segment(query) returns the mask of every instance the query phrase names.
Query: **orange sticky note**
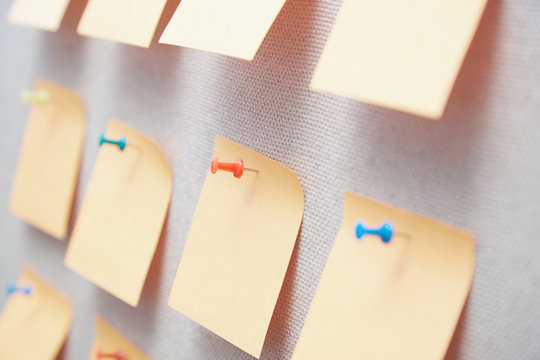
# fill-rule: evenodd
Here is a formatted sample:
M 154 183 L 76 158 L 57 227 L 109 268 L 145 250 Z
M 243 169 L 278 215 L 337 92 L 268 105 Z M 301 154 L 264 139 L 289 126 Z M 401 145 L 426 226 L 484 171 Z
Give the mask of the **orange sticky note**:
M 288 266 L 302 219 L 304 200 L 301 184 L 294 173 L 277 162 L 220 137 L 215 138 L 214 154 L 222 162 L 233 162 L 238 159 L 243 159 L 246 168 L 255 169 L 259 172 L 245 172 L 239 180 L 229 172 L 219 171 L 215 174 L 208 174 L 201 192 L 169 299 L 169 305 L 253 356 L 259 357 L 268 327 Z
M 31 286 L 32 292 L 27 295 L 17 292 L 11 294 L 0 317 L 0 359 L 14 359 L 21 360 L 48 359 L 52 360 L 56 358 L 64 343 L 70 329 L 73 315 L 72 303 L 33 271 L 25 266 L 18 283 L 19 286 Z
M 57 31 L 60 25 L 69 2 L 69 0 L 14 0 L 9 12 L 8 17 L 9 22 L 20 25 L 28 26 L 51 31 Z
M 474 240 L 471 235 L 432 220 L 347 192 L 345 196 L 345 207 L 342 224 L 324 270 L 292 359 L 297 360 L 339 359 L 424 360 L 443 359 L 457 323 L 471 285 L 475 258 Z M 396 230 L 389 244 L 384 244 L 378 236 L 365 235 L 358 240 L 355 235 L 355 225 L 358 220 L 375 227 L 386 221 L 391 222 Z
M 162 43 L 193 48 L 235 57 L 251 61 L 255 56 L 268 31 L 286 0 L 267 0 L 263 1 L 239 0 L 222 1 L 218 0 L 182 0 L 158 42 Z
M 311 82 L 313 89 L 340 95 L 434 119 L 441 117 L 457 75 L 488 0 L 414 0 L 410 1 L 394 0 L 363 1 L 344 0 Z
M 140 132 L 115 120 L 111 120 L 106 133 L 107 138 L 116 139 L 126 136 L 127 144 L 123 151 L 116 145 L 106 143 L 102 145 L 76 222 L 65 260 L 66 266 L 77 272 L 120 299 L 133 306 L 137 305 L 160 236 L 170 200 L 172 185 L 172 173 L 167 161 L 157 145 L 149 138 Z
M 77 31 L 80 35 L 92 37 L 114 41 L 146 48 L 150 46 L 154 33 L 167 0 L 89 0 L 79 24 Z
M 11 212 L 43 231 L 58 239 L 64 239 L 67 235 L 73 200 L 79 172 L 85 129 L 85 118 L 83 104 L 77 94 L 51 82 L 41 80 L 36 82 L 36 89 L 48 92 L 49 100 L 44 103 L 35 103 L 32 107 L 27 123 L 12 187 L 9 207 Z
M 102 355 L 109 354 L 124 354 L 124 359 L 135 360 L 150 360 L 147 356 L 114 328 L 103 319 L 99 317 L 95 317 L 95 332 L 94 341 L 89 356 L 89 360 L 94 360 L 98 358 L 98 353 L 101 351 Z M 106 358 L 111 358 L 110 356 Z

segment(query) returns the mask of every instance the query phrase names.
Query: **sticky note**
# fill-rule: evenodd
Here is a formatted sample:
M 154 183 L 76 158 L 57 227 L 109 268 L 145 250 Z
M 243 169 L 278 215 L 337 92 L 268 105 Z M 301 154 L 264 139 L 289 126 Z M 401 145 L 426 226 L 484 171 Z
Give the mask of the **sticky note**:
M 114 41 L 146 48 L 150 46 L 154 33 L 167 0 L 88 0 L 88 2 L 81 19 L 77 30 L 78 34 L 91 37 Z
M 263 1 L 239 0 L 222 1 L 218 0 L 182 0 L 158 42 L 166 44 L 188 47 L 249 60 L 253 59 L 273 22 L 286 0 L 267 0 Z
M 423 217 L 347 192 L 345 196 L 345 206 L 342 224 L 322 275 L 294 353 L 292 360 L 344 359 L 425 360 L 443 359 L 470 288 L 474 269 L 475 250 L 472 236 L 462 231 Z M 389 243 L 383 243 L 379 237 L 372 235 L 365 235 L 358 240 L 355 235 L 355 223 L 360 220 L 365 224 L 377 227 L 386 220 L 393 224 L 395 233 Z
M 36 90 L 48 92 L 49 100 L 44 103 L 35 103 L 32 107 L 28 118 L 12 186 L 9 207 L 11 212 L 43 231 L 58 239 L 64 239 L 67 235 L 73 200 L 78 178 L 85 131 L 85 116 L 82 102 L 77 94 L 61 86 L 45 80 L 38 80 L 36 84 Z
M 118 351 L 123 354 L 125 359 L 134 360 L 150 360 L 147 356 L 114 328 L 103 319 L 100 317 L 95 317 L 95 332 L 94 341 L 89 356 L 89 360 L 94 360 L 98 358 L 97 355 L 100 351 L 103 355 L 108 354 L 117 354 Z
M 137 305 L 160 236 L 170 200 L 172 185 L 172 172 L 166 159 L 156 144 L 144 134 L 116 120 L 111 120 L 106 132 L 106 137 L 110 139 L 119 139 L 125 136 L 127 144 L 123 150 L 113 144 L 106 143 L 102 145 L 79 213 L 67 251 L 65 265 L 80 274 L 123 301 L 133 306 Z
M 169 299 L 170 306 L 253 356 L 259 357 L 268 327 L 289 263 L 302 219 L 304 200 L 301 184 L 293 172 L 275 161 L 220 137 L 215 137 L 214 154 L 221 162 L 233 162 L 238 159 L 243 159 L 246 168 L 255 169 L 259 172 L 244 172 L 241 178 L 236 178 L 229 172 L 219 171 L 215 174 L 208 173 L 201 192 Z
M 442 117 L 451 90 L 485 7 L 487 0 L 414 0 L 410 1 L 392 0 L 364 1 L 344 0 L 311 82 L 311 88 L 434 119 Z
M 10 295 L 0 317 L 0 359 L 15 359 L 19 360 L 48 359 L 52 360 L 56 358 L 64 343 L 70 329 L 73 315 L 73 310 L 71 302 L 50 285 L 46 280 L 29 268 L 25 267 L 18 282 L 18 286 L 32 286 L 32 292 L 28 295 L 20 293 L 14 293 Z
M 58 30 L 69 2 L 69 0 L 14 0 L 9 12 L 8 17 L 9 22 L 20 25 L 38 28 L 43 30 L 56 31 Z

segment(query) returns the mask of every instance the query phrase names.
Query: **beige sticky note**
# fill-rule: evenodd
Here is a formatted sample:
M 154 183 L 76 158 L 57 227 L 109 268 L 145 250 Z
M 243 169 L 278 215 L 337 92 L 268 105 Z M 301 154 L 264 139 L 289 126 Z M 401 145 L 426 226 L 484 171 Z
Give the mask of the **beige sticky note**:
M 81 100 L 77 94 L 51 82 L 40 80 L 36 82 L 36 89 L 47 91 L 50 99 L 45 103 L 35 103 L 32 107 L 27 123 L 12 187 L 9 207 L 11 212 L 43 231 L 58 239 L 64 239 L 67 234 L 75 190 L 77 183 L 84 139 L 85 127 L 85 118 L 83 105 Z
M 302 187 L 295 174 L 277 162 L 220 137 L 215 138 L 214 154 L 222 162 L 232 162 L 243 158 L 246 168 L 258 169 L 258 173 L 245 171 L 240 180 L 228 172 L 219 171 L 215 174 L 208 173 L 195 212 L 169 300 L 169 305 L 253 356 L 259 357 L 268 327 L 292 253 L 302 219 L 304 200 Z
M 46 281 L 26 266 L 18 282 L 18 286 L 32 286 L 32 292 L 27 295 L 17 292 L 11 294 L 0 317 L 0 359 L 21 360 L 47 359 L 52 360 L 56 358 L 64 343 L 70 329 L 73 315 L 73 308 L 69 300 L 55 289 Z
M 286 0 L 266 0 L 262 1 L 240 0 L 221 1 L 217 0 L 182 0 L 158 42 L 162 43 L 193 48 L 249 60 L 254 58 L 260 45 Z
M 155 31 L 167 0 L 89 0 L 86 7 L 79 24 L 77 31 L 81 35 L 114 41 L 146 48 L 150 46 Z
M 20 25 L 28 26 L 51 31 L 57 31 L 60 25 L 69 2 L 69 0 L 14 0 L 9 12 L 8 17 L 9 22 Z
M 98 358 L 98 353 L 101 352 L 102 356 L 106 354 L 123 354 L 126 360 L 150 360 L 147 356 L 114 328 L 103 319 L 99 317 L 95 317 L 95 332 L 94 341 L 89 356 L 89 360 L 94 360 Z
M 172 185 L 172 173 L 167 161 L 157 145 L 144 134 L 115 120 L 111 120 L 106 133 L 106 138 L 116 140 L 126 136 L 127 144 L 123 151 L 116 145 L 106 143 L 102 145 L 81 207 L 67 251 L 65 262 L 68 267 L 77 272 L 120 299 L 133 306 L 137 305 L 160 236 L 170 200 Z
M 402 360 L 426 360 L 443 359 L 457 323 L 471 285 L 475 256 L 474 239 L 468 234 L 432 220 L 347 192 L 345 196 L 345 207 L 342 224 L 324 270 L 292 359 L 296 360 L 341 359 Z M 355 225 L 358 220 L 377 229 L 382 222 L 390 221 L 396 230 L 394 236 L 388 244 L 383 243 L 379 237 L 365 234 L 360 240 L 355 237 Z
M 434 119 L 441 117 L 457 75 L 485 7 L 487 0 L 386 0 L 368 1 L 344 0 L 311 82 L 313 89 L 340 95 Z

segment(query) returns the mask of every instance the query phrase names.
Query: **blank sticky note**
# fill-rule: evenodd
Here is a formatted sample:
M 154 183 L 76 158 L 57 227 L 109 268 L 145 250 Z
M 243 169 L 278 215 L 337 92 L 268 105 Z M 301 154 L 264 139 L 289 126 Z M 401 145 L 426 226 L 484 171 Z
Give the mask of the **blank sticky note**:
M 221 1 L 217 0 L 182 0 L 158 42 L 162 43 L 193 48 L 249 60 L 254 58 L 260 45 L 286 0 L 266 0 L 262 1 L 240 0 Z
M 89 0 L 79 24 L 77 31 L 80 35 L 104 39 L 147 48 L 150 46 L 154 33 L 167 0 Z
M 177 310 L 253 356 L 259 357 L 276 302 L 287 270 L 302 219 L 304 199 L 301 184 L 294 173 L 277 162 L 220 137 L 215 138 L 214 154 L 223 162 L 233 162 L 238 159 L 243 159 L 246 168 L 258 169 L 258 173 L 245 171 L 240 179 L 236 178 L 229 172 L 219 171 L 215 174 L 208 173 L 200 195 L 169 299 L 169 305 Z
M 20 25 L 28 26 L 51 31 L 57 31 L 60 25 L 69 2 L 69 0 L 14 0 L 9 12 L 8 17 L 9 22 Z
M 388 0 L 368 1 L 344 0 L 311 82 L 313 89 L 340 95 L 434 119 L 441 117 L 457 75 L 485 7 L 487 0 Z
M 457 323 L 471 285 L 475 255 L 474 240 L 469 234 L 434 221 L 351 193 L 346 193 L 342 226 L 338 234 L 319 283 L 293 356 L 291 360 L 362 359 L 401 360 L 405 359 L 424 360 L 443 359 Z M 354 230 L 357 220 L 373 227 L 379 227 L 381 223 L 390 221 L 395 229 L 395 234 L 387 245 L 378 236 L 366 235 L 357 240 Z
M 126 136 L 127 144 L 123 150 L 113 144 L 106 143 L 102 145 L 81 207 L 67 251 L 65 262 L 68 267 L 77 272 L 120 299 L 133 306 L 137 305 L 156 248 L 158 243 L 169 204 L 172 187 L 172 173 L 167 161 L 157 145 L 144 134 L 115 120 L 111 120 L 106 133 L 106 138 L 116 140 Z
M 95 332 L 94 339 L 88 359 L 93 360 L 98 359 L 98 354 L 100 351 L 102 355 L 112 355 L 120 353 L 124 355 L 124 359 L 135 360 L 150 360 L 147 356 L 120 333 L 103 319 L 100 317 L 95 317 Z M 113 356 L 109 356 L 106 358 L 113 358 Z
M 32 294 L 26 295 L 18 292 L 10 295 L 0 317 L 0 359 L 44 359 L 51 360 L 56 359 L 64 343 L 70 329 L 73 315 L 73 309 L 70 301 L 36 273 L 27 267 L 25 267 L 18 282 L 18 286 L 32 286 Z
M 75 190 L 78 178 L 85 131 L 85 118 L 83 104 L 78 95 L 71 91 L 49 81 L 40 80 L 36 82 L 36 90 L 47 91 L 50 99 L 45 103 L 35 103 L 32 107 L 27 122 L 11 191 L 9 207 L 11 212 L 43 231 L 58 239 L 64 239 L 67 234 Z

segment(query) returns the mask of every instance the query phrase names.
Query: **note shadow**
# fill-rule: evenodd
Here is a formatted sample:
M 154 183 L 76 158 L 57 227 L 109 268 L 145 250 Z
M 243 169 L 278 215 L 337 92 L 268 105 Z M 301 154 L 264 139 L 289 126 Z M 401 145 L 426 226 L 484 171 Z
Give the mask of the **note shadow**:
M 108 87 L 107 91 L 116 97 L 115 108 L 116 113 L 111 115 L 125 121 L 133 121 L 140 124 L 149 124 L 150 128 L 140 130 L 157 130 L 169 128 L 168 121 L 175 121 L 177 106 L 173 100 L 178 95 L 177 91 L 182 90 L 180 78 L 176 75 L 181 64 L 183 48 L 159 44 L 158 40 L 180 2 L 179 0 L 168 0 L 165 6 L 155 31 L 151 44 L 148 49 L 140 47 L 117 43 L 114 48 L 116 58 L 110 59 L 115 70 L 112 74 L 113 79 L 107 82 Z M 159 119 L 160 127 L 156 128 L 154 119 Z M 133 111 L 134 106 L 138 111 Z
M 476 196 L 479 185 L 475 176 L 480 159 L 477 155 L 483 145 L 482 139 L 486 136 L 485 130 L 488 125 L 490 91 L 494 86 L 494 54 L 497 49 L 497 38 L 500 21 L 500 1 L 489 1 L 451 93 L 445 113 L 441 119 L 435 121 L 392 110 L 347 99 L 342 100 L 351 114 L 356 114 L 361 125 L 356 127 L 353 144 L 347 153 L 357 154 L 364 159 L 364 164 L 352 163 L 337 172 L 343 174 L 351 184 L 360 184 L 357 179 L 364 178 L 372 186 L 350 189 L 398 206 L 408 206 L 414 212 L 427 212 L 427 216 L 439 218 L 443 221 L 467 227 L 474 215 Z M 455 210 L 449 218 L 449 208 Z
M 84 151 L 85 153 L 86 138 L 87 134 L 85 130 L 85 136 L 83 139 L 81 155 L 81 159 L 77 171 L 72 201 L 68 223 L 68 228 L 67 235 L 65 241 L 69 241 L 74 228 L 80 205 L 82 203 L 82 199 L 79 198 L 81 194 L 81 177 L 83 172 L 84 160 Z
M 66 339 L 66 340 L 62 346 L 56 358 L 56 360 L 69 360 L 66 350 L 67 348 L 67 343 L 69 340 L 69 333 L 68 336 Z
M 308 3 L 300 0 L 286 1 L 258 50 L 254 59 L 250 61 L 214 54 L 207 54 L 204 58 L 208 68 L 212 70 L 203 95 L 211 105 L 205 111 L 216 132 L 235 142 L 244 144 L 256 151 L 266 150 L 265 155 L 290 166 L 297 162 L 286 163 L 303 150 L 301 140 L 305 124 L 309 121 L 312 109 L 307 89 L 310 80 L 306 73 L 311 73 L 317 63 L 313 61 L 313 48 L 322 48 L 324 44 L 315 28 L 325 27 L 330 28 L 330 24 L 319 25 L 319 16 L 328 11 L 328 6 L 319 2 Z M 226 118 L 222 114 L 233 114 Z
M 450 343 L 444 360 L 456 360 L 465 359 L 462 355 L 461 347 L 462 341 L 464 337 L 464 333 L 466 329 L 467 318 L 469 297 L 467 297 L 465 304 L 457 325 L 453 336 Z
M 160 293 L 162 289 L 162 278 L 164 266 L 164 256 L 166 252 L 168 230 L 169 216 L 170 210 L 168 209 L 158 244 L 152 261 L 148 273 L 145 283 L 142 290 L 139 306 L 140 311 L 145 314 L 145 318 L 150 320 L 154 319 L 152 315 L 161 304 L 158 304 L 159 300 L 163 300 L 167 304 L 167 297 Z
M 261 355 L 260 360 L 271 359 L 286 359 L 291 357 L 294 350 L 294 342 L 291 342 L 291 334 L 295 328 L 294 323 L 298 318 L 294 316 L 295 312 L 294 305 L 294 293 L 298 286 L 298 248 L 302 231 L 301 225 L 280 293 L 271 320 Z
M 86 55 L 86 50 L 87 38 L 77 35 L 77 27 L 85 7 L 88 0 L 72 0 L 69 3 L 59 30 L 55 32 L 41 31 L 40 45 L 38 53 L 34 60 L 36 66 L 45 72 L 44 76 L 51 77 L 52 79 L 72 88 L 80 88 L 76 85 L 84 85 L 85 78 L 81 77 L 84 73 L 84 63 Z

